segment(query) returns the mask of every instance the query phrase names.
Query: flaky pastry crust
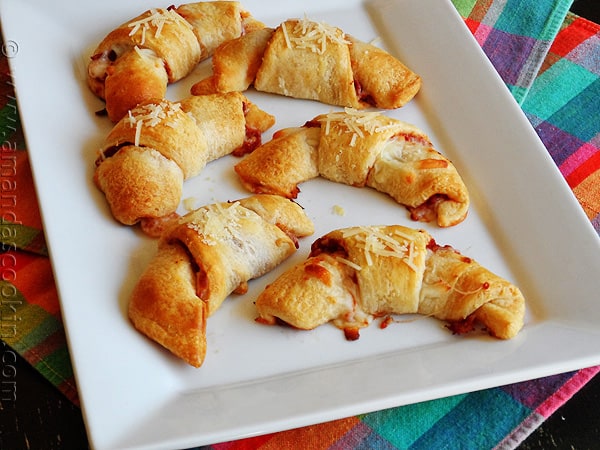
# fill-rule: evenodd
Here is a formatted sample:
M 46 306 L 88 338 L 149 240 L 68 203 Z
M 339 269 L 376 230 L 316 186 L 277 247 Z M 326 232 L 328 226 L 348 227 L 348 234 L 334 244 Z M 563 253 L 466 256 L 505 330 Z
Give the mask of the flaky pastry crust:
M 115 123 L 139 104 L 154 98 L 164 98 L 168 84 L 186 77 L 199 62 L 210 57 L 216 47 L 222 43 L 264 26 L 247 12 L 239 2 L 231 1 L 189 3 L 176 7 L 150 9 L 114 29 L 101 41 L 93 52 L 88 65 L 88 84 L 93 93 L 104 100 L 109 118 Z
M 169 226 L 159 240 L 157 252 L 134 287 L 128 307 L 129 318 L 138 330 L 193 366 L 198 367 L 203 363 L 206 353 L 206 321 L 231 293 L 244 293 L 250 280 L 261 276 L 270 271 L 296 251 L 298 238 L 312 234 L 314 230 L 313 224 L 299 205 L 283 197 L 266 195 L 259 195 L 230 202 L 209 205 L 191 212 L 175 221 Z
M 331 321 L 345 332 L 348 339 L 358 339 L 360 328 L 368 326 L 374 318 L 398 314 L 422 314 L 450 322 L 449 326 L 455 333 L 467 333 L 478 322 L 482 323 L 491 335 L 500 339 L 509 339 L 515 336 L 523 326 L 525 307 L 524 297 L 517 287 L 451 247 L 437 245 L 428 232 L 396 225 L 382 226 L 354 227 L 332 231 L 314 242 L 309 257 L 282 274 L 261 293 L 256 301 L 259 323 L 274 324 L 279 320 L 301 329 L 312 329 Z
M 101 148 L 94 176 L 95 183 L 105 195 L 114 217 L 123 224 L 132 225 L 143 219 L 157 219 L 175 212 L 181 199 L 183 181 L 199 174 L 208 162 L 232 153 L 242 154 L 260 145 L 262 132 L 274 124 L 274 118 L 251 103 L 239 92 L 201 96 L 192 96 L 177 102 L 160 99 L 140 105 L 116 124 L 107 136 Z
M 359 109 L 372 106 L 384 109 L 393 109 L 401 107 L 411 100 L 421 88 L 421 78 L 404 64 L 387 52 L 375 46 L 356 39 L 346 34 L 339 28 L 305 19 L 289 19 L 274 29 L 266 28 L 242 36 L 218 46 L 213 56 L 213 74 L 209 77 L 199 81 L 192 88 L 192 94 L 200 94 L 233 90 L 243 91 L 253 85 L 257 90 L 297 98 L 315 100 L 323 103 Z
M 299 184 L 319 175 L 332 181 L 358 187 L 368 186 L 387 194 L 409 209 L 414 220 L 427 222 L 436 220 L 438 225 L 444 227 L 457 225 L 466 218 L 470 202 L 468 191 L 455 166 L 434 148 L 426 134 L 412 125 L 375 112 L 348 110 L 317 116 L 302 127 L 289 128 L 277 131 L 271 140 L 258 148 L 234 167 L 244 187 L 252 192 L 273 193 L 295 199 L 299 192 Z

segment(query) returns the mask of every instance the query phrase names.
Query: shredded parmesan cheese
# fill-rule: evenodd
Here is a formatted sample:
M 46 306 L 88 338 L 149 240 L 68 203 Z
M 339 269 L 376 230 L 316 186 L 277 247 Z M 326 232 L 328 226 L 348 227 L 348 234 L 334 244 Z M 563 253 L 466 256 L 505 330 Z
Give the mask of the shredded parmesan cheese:
M 355 270 L 359 271 L 363 268 L 359 265 L 345 258 L 338 256 L 337 255 L 336 260 L 342 263 L 347 265 Z
M 414 261 L 415 252 L 414 241 L 408 236 L 398 230 L 395 230 L 394 236 L 390 236 L 376 228 L 372 228 L 356 227 L 357 228 L 343 230 L 343 238 L 353 237 L 358 244 L 362 246 L 368 267 L 373 264 L 373 256 L 400 258 L 412 271 L 417 272 L 417 267 Z M 398 237 L 403 240 L 400 242 L 396 237 Z
M 344 216 L 345 215 L 345 211 L 343 207 L 339 205 L 334 205 L 332 208 L 333 213 L 340 216 Z
M 154 127 L 163 122 L 168 126 L 175 129 L 178 125 L 176 114 L 181 111 L 181 104 L 169 102 L 163 99 L 160 103 L 143 105 L 129 111 L 126 119 L 131 127 L 135 127 L 135 134 L 134 145 L 139 146 L 143 126 L 150 127 Z
M 202 236 L 202 241 L 207 245 L 212 246 L 217 245 L 217 242 L 232 239 L 240 239 L 241 233 L 241 227 L 240 218 L 249 217 L 252 213 L 236 201 L 225 206 L 219 203 L 208 206 L 199 211 L 201 217 L 197 220 L 188 223 L 187 227 L 195 231 Z
M 161 36 L 162 30 L 166 23 L 180 23 L 192 29 L 191 24 L 173 10 L 167 9 L 151 9 L 148 14 L 148 15 L 138 20 L 130 22 L 127 26 L 131 29 L 129 36 L 133 36 L 141 30 L 142 35 L 140 45 L 144 45 L 146 40 L 146 34 L 151 27 L 155 27 L 154 36 L 157 40 Z
M 327 46 L 327 42 L 339 44 L 351 44 L 345 38 L 345 34 L 339 29 L 323 22 L 319 22 L 311 21 L 305 17 L 302 19 L 298 20 L 291 30 L 288 30 L 286 21 L 282 24 L 281 28 L 287 47 L 291 49 L 306 49 L 318 54 L 324 54 Z
M 195 203 L 196 199 L 193 197 L 188 197 L 183 200 L 183 205 L 187 212 L 191 211 L 195 209 Z
M 351 108 L 345 108 L 345 112 L 331 112 L 327 114 L 320 120 L 324 122 L 324 126 L 325 135 L 329 135 L 333 125 L 337 128 L 339 134 L 344 133 L 351 133 L 350 147 L 354 147 L 358 139 L 364 138 L 366 134 L 371 135 L 381 133 L 396 127 L 393 123 L 386 123 L 381 119 L 384 117 L 381 113 L 374 111 L 361 111 Z

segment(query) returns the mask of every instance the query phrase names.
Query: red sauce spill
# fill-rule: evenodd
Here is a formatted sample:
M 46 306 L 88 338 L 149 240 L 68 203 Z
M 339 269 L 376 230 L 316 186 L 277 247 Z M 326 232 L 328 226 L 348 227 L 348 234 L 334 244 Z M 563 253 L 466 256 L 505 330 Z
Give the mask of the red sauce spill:
M 239 147 L 232 152 L 232 155 L 239 157 L 252 152 L 261 145 L 262 138 L 262 134 L 260 130 L 254 128 L 246 127 L 246 133 L 244 143 Z
M 453 321 L 448 324 L 447 328 L 452 331 L 453 334 L 457 334 L 459 335 L 466 334 L 474 330 L 475 316 L 473 315 L 469 315 L 465 319 L 457 321 Z
M 435 194 L 422 204 L 415 207 L 408 207 L 410 214 L 411 219 L 415 221 L 426 222 L 430 222 L 436 219 L 437 214 L 437 210 L 440 203 L 447 200 L 448 196 L 441 194 Z
M 353 341 L 354 341 L 358 340 L 360 336 L 359 332 L 359 328 L 353 327 L 351 328 L 344 328 L 344 333 L 346 340 Z
M 199 269 L 196 276 L 196 293 L 199 298 L 203 300 L 207 300 L 210 294 L 209 280 L 205 271 L 201 269 Z
M 394 321 L 392 317 L 388 315 L 382 320 L 379 326 L 380 326 L 380 329 L 385 329 Z

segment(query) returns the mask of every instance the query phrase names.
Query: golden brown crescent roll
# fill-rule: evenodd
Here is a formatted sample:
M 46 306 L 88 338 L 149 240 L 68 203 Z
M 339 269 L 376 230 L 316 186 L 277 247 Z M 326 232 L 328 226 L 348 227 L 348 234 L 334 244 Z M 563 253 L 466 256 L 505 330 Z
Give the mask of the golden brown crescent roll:
M 348 339 L 357 339 L 360 328 L 367 326 L 376 317 L 415 313 L 431 316 L 449 322 L 449 328 L 456 333 L 465 333 L 473 329 L 477 322 L 482 323 L 491 335 L 501 339 L 513 338 L 523 326 L 525 307 L 524 297 L 518 288 L 449 246 L 439 246 L 426 231 L 393 225 L 386 226 L 354 227 L 332 231 L 314 242 L 308 259 L 285 272 L 265 289 L 255 302 L 261 323 L 274 324 L 278 319 L 300 329 L 311 329 L 331 321 L 339 328 L 344 330 Z
M 306 19 L 289 19 L 274 29 L 267 28 L 247 34 L 225 43 L 216 49 L 213 56 L 213 75 L 192 85 L 192 94 L 199 94 L 234 90 L 243 91 L 253 84 L 257 90 L 292 97 L 319 101 L 323 103 L 360 109 L 370 106 L 386 109 L 399 108 L 411 100 L 419 91 L 421 84 L 420 77 L 398 60 L 384 50 L 358 40 L 344 33 L 340 28 Z
M 336 112 L 318 116 L 303 126 L 276 131 L 272 140 L 259 147 L 235 166 L 235 170 L 244 186 L 253 193 L 272 193 L 295 199 L 299 191 L 298 184 L 320 175 L 330 180 L 358 187 L 367 186 L 388 194 L 410 210 L 412 219 L 426 222 L 437 220 L 438 225 L 444 227 L 456 225 L 465 219 L 470 203 L 467 189 L 455 166 L 446 158 L 434 149 L 425 133 L 411 125 L 375 112 L 365 112 L 348 109 L 344 112 Z
M 211 56 L 215 48 L 222 43 L 264 26 L 243 9 L 239 2 L 228 1 L 190 3 L 176 7 L 150 9 L 113 30 L 103 39 L 94 51 L 88 66 L 88 84 L 93 92 L 106 101 L 106 110 L 110 119 L 115 122 L 140 103 L 155 98 L 164 98 L 168 84 L 179 80 L 189 74 L 199 62 Z
M 157 252 L 133 289 L 128 310 L 129 317 L 138 330 L 193 366 L 198 367 L 203 363 L 206 352 L 206 339 L 205 334 L 207 318 L 216 311 L 229 294 L 246 292 L 248 280 L 259 277 L 271 270 L 296 251 L 298 238 L 312 234 L 314 230 L 313 225 L 299 205 L 283 197 L 266 195 L 260 195 L 232 202 L 209 205 L 189 213 L 171 224 L 159 241 Z
M 181 199 L 183 181 L 198 174 L 208 162 L 234 152 L 241 154 L 251 150 L 260 144 L 261 133 L 274 124 L 274 118 L 251 103 L 240 92 L 202 96 L 192 96 L 175 103 L 164 99 L 139 105 L 116 124 L 106 138 L 101 148 L 94 176 L 95 183 L 105 195 L 115 219 L 130 226 L 143 219 L 161 218 L 175 212 Z

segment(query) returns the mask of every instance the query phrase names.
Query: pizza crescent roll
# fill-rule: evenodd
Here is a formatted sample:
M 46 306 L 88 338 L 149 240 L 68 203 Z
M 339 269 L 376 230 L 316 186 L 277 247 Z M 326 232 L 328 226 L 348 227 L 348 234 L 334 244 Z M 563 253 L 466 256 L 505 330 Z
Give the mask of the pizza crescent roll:
M 191 96 L 179 102 L 172 102 L 165 99 L 145 103 L 135 108 L 115 125 L 104 141 L 96 164 L 94 182 L 105 195 L 114 217 L 123 224 L 132 225 L 143 219 L 154 219 L 169 215 L 176 210 L 181 199 L 183 181 L 196 175 L 211 161 L 231 153 L 243 154 L 260 144 L 262 132 L 274 124 L 274 118 L 251 103 L 240 92 L 202 96 Z
M 267 28 L 249 33 L 222 45 L 215 50 L 213 57 L 213 75 L 192 85 L 192 94 L 199 94 L 234 90 L 243 91 L 254 85 L 256 90 L 297 98 L 315 100 L 323 103 L 360 109 L 371 106 L 384 109 L 393 109 L 401 107 L 412 99 L 420 89 L 421 78 L 396 58 L 382 49 L 349 36 L 340 29 L 323 23 L 311 21 L 305 18 L 287 20 L 274 29 Z
M 245 293 L 249 280 L 259 277 L 271 270 L 296 251 L 298 238 L 312 234 L 315 228 L 300 206 L 292 201 L 278 196 L 260 195 L 232 202 L 209 205 L 182 216 L 167 229 L 158 242 L 157 252 L 137 282 L 132 292 L 128 308 L 128 315 L 135 328 L 193 366 L 198 367 L 203 363 L 206 352 L 206 321 L 231 293 Z
M 524 325 L 525 301 L 520 289 L 449 246 L 439 246 L 426 231 L 394 225 L 387 226 L 354 227 L 332 231 L 314 242 L 308 258 L 285 272 L 265 289 L 256 300 L 259 322 L 273 324 L 280 320 L 299 329 L 311 329 L 330 321 L 345 332 L 347 338 L 353 340 L 359 338 L 359 329 L 368 326 L 375 317 L 384 317 L 397 314 L 421 314 L 449 322 L 449 328 L 456 333 L 465 333 L 473 329 L 476 323 L 482 323 L 491 335 L 500 339 L 513 338 Z
M 316 117 L 301 127 L 284 129 L 276 132 L 272 140 L 259 147 L 235 166 L 235 170 L 245 188 L 256 193 L 272 193 L 296 199 L 299 191 L 298 184 L 320 175 L 329 180 L 358 187 L 368 186 L 387 194 L 410 210 L 412 219 L 426 222 L 437 220 L 438 225 L 444 227 L 456 225 L 465 219 L 470 203 L 468 191 L 455 166 L 434 148 L 425 133 L 411 125 L 375 112 L 365 112 L 348 109 L 344 112 L 336 112 Z
M 243 9 L 239 2 L 226 1 L 189 3 L 176 7 L 150 9 L 117 27 L 104 38 L 93 52 L 88 67 L 88 84 L 94 94 L 105 100 L 107 114 L 114 123 L 120 120 L 128 111 L 144 101 L 165 96 L 167 85 L 185 77 L 203 60 L 211 56 L 216 47 L 227 40 L 239 37 L 246 32 L 264 26 Z

